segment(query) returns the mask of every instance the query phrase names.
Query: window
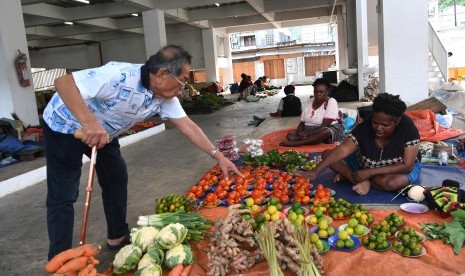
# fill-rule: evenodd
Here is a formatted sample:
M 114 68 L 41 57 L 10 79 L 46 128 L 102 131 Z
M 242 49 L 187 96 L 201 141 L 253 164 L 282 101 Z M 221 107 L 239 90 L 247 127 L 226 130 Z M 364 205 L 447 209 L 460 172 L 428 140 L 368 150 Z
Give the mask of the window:
M 243 42 L 243 46 L 247 47 L 250 46 L 256 46 L 255 40 L 255 36 L 245 36 L 243 37 L 242 38 Z

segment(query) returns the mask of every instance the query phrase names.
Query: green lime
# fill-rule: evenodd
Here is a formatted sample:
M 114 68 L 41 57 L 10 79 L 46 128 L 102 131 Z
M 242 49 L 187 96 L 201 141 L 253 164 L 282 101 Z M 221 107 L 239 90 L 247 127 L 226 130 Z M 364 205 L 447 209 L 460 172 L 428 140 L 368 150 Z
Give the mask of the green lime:
M 354 246 L 354 241 L 351 239 L 347 239 L 345 242 L 345 247 L 348 248 L 353 248 Z
M 348 225 L 350 227 L 355 229 L 358 225 L 358 221 L 354 218 L 353 218 L 349 220 Z
M 271 198 L 270 199 L 268 203 L 270 205 L 277 205 L 279 203 L 277 198 L 273 197 Z
M 349 238 L 349 234 L 345 231 L 344 230 L 340 232 L 339 231 L 338 236 L 339 240 L 345 241 Z
M 315 244 L 320 240 L 318 234 L 316 233 L 312 233 L 310 237 L 310 240 L 312 244 Z
M 297 214 L 295 212 L 291 211 L 290 211 L 288 215 L 288 220 L 292 222 L 297 220 Z
M 341 240 L 337 240 L 336 243 L 336 248 L 340 248 L 338 249 L 344 248 L 345 244 L 345 242 Z
M 333 227 L 329 226 L 327 230 L 329 236 L 330 236 L 334 235 L 335 231 L 335 229 Z
M 259 224 L 264 223 L 266 220 L 265 216 L 262 212 L 261 214 L 258 214 L 255 219 L 256 223 Z
M 294 201 L 292 205 L 292 209 L 295 209 L 293 210 L 300 208 L 301 207 L 301 203 L 297 201 Z

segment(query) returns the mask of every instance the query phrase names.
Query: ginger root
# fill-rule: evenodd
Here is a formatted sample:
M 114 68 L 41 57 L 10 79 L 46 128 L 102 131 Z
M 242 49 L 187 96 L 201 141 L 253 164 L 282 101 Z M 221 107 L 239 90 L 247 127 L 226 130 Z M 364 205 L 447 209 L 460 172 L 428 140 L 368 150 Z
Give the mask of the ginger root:
M 210 245 L 206 248 L 208 259 L 208 275 L 215 276 L 226 276 L 232 268 L 237 273 L 242 273 L 246 271 L 255 264 L 259 254 L 257 252 L 258 246 L 254 239 L 253 229 L 251 223 L 243 218 L 242 214 L 251 212 L 246 209 L 239 209 L 240 204 L 228 206 L 228 214 L 224 220 L 218 219 L 215 224 L 215 229 L 210 236 Z M 244 245 L 246 245 L 253 251 L 246 250 Z

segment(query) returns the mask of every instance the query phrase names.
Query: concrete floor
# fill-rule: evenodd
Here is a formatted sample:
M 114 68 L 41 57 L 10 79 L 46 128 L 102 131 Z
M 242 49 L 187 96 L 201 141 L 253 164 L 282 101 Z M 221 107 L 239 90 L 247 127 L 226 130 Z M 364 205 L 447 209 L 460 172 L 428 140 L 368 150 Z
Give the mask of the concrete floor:
M 127 222 L 134 227 L 139 216 L 154 213 L 154 200 L 169 194 L 182 194 L 215 164 L 214 160 L 193 146 L 175 129 L 169 129 L 154 136 L 122 148 L 122 152 L 128 165 L 129 181 L 129 192 Z M 45 264 L 48 247 L 45 200 L 46 194 L 46 181 L 42 182 L 0 198 L 0 215 L 1 219 L 0 232 L 0 272 L 4 275 L 47 275 L 43 269 Z M 266 98 L 257 103 L 237 102 L 210 115 L 196 115 L 191 117 L 204 131 L 212 141 L 224 135 L 234 134 L 239 145 L 244 138 L 254 138 L 275 130 L 297 124 L 299 118 L 275 119 L 268 119 L 257 128 L 248 124 L 253 115 L 264 116 L 275 111 L 279 101 L 284 95 L 282 91 L 277 95 Z M 107 250 L 104 246 L 106 242 L 106 228 L 101 199 L 101 192 L 95 180 L 96 188 L 92 194 L 91 209 L 88 224 L 86 241 L 103 245 L 104 249 L 98 258 L 101 262 L 97 270 L 101 272 L 107 269 L 116 252 Z M 74 242 L 78 244 L 83 213 L 88 168 L 88 164 L 83 166 L 80 190 L 80 197 L 75 205 Z M 45 158 L 40 158 L 33 161 L 17 164 L 1 169 L 0 181 L 45 165 Z M 295 92 L 304 103 L 313 92 L 312 86 L 299 86 Z

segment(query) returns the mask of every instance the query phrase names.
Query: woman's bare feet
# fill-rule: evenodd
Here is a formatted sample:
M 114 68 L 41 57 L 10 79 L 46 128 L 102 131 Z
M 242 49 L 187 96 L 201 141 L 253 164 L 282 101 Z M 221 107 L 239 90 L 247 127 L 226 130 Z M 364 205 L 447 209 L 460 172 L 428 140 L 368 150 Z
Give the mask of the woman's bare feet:
M 345 178 L 341 175 L 340 174 L 336 174 L 333 180 L 333 183 L 335 183 L 345 180 Z
M 369 180 L 365 180 L 365 181 L 360 182 L 352 187 L 352 190 L 361 195 L 365 195 L 369 192 L 371 185 Z

